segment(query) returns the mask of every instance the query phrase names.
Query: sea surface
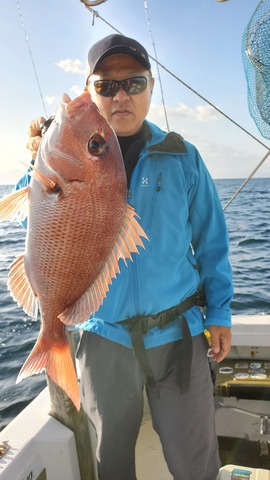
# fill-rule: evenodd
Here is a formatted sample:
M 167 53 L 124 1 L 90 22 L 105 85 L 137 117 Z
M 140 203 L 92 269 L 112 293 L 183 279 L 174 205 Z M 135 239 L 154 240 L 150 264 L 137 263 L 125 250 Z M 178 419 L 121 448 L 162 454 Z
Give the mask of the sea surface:
M 225 213 L 231 244 L 230 258 L 233 270 L 234 278 L 235 295 L 232 305 L 232 314 L 270 314 L 270 179 L 252 179 L 227 208 Z M 10 296 L 7 290 L 7 283 L 8 267 L 17 255 L 24 251 L 25 230 L 16 223 L 0 223 L 0 367 L 0 430 L 12 420 L 45 386 L 46 382 L 44 374 L 36 375 L 16 385 L 16 378 L 21 367 L 32 348 L 37 337 L 40 327 L 39 322 L 29 318 L 17 305 Z M 222 205 L 224 206 L 242 183 L 241 179 L 231 180 L 215 180 Z M 0 198 L 12 190 L 12 186 L 6 186 L 0 185 Z

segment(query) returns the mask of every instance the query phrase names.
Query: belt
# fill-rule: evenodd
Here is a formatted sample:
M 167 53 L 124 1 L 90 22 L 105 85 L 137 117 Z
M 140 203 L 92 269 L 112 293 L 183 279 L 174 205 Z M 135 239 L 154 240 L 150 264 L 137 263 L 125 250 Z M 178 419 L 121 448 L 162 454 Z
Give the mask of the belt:
M 154 315 L 143 316 L 139 315 L 120 322 L 119 323 L 128 325 L 131 336 L 131 341 L 134 352 L 144 375 L 145 382 L 148 387 L 158 390 L 156 381 L 151 367 L 149 363 L 146 350 L 144 344 L 143 336 L 147 333 L 148 330 L 155 326 L 162 328 L 172 321 L 179 317 L 182 329 L 183 340 L 182 357 L 182 365 L 186 368 L 182 368 L 181 385 L 181 389 L 182 391 L 188 387 L 189 382 L 192 354 L 192 340 L 188 325 L 183 313 L 192 307 L 196 305 L 201 307 L 205 306 L 205 298 L 203 294 L 199 292 L 196 292 L 177 305 Z

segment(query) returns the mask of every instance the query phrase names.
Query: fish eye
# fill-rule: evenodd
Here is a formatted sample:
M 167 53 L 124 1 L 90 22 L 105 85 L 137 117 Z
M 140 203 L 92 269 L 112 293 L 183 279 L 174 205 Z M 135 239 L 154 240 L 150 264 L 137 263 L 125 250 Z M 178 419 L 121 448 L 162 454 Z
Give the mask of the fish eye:
M 106 153 L 108 149 L 108 146 L 105 140 L 102 135 L 95 133 L 90 139 L 88 143 L 88 150 L 91 155 L 99 157 L 103 157 Z

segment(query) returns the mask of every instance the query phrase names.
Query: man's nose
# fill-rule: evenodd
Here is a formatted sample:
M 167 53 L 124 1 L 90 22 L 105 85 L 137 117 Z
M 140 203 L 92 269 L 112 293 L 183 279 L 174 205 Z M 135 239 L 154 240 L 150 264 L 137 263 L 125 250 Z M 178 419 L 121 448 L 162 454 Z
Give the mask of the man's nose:
M 123 101 L 129 99 L 130 96 L 129 95 L 123 88 L 121 84 L 120 87 L 118 91 L 114 96 L 113 99 L 119 101 Z

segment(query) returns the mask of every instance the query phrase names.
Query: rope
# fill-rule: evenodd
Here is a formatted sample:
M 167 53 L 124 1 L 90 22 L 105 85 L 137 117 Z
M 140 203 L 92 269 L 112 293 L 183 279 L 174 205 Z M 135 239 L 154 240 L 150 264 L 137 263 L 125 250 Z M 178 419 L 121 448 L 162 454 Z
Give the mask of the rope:
M 235 198 L 245 186 L 248 182 L 253 176 L 260 167 L 269 156 L 270 154 L 270 149 L 262 159 L 251 173 L 248 178 L 244 181 L 238 189 L 232 196 L 223 209 L 224 212 L 226 209 Z
M 212 107 L 235 125 L 263 146 L 268 150 L 269 148 L 268 146 L 235 121 L 225 113 L 217 107 L 202 95 L 196 91 L 186 83 L 174 74 L 163 65 L 160 62 L 159 65 L 168 73 L 187 88 L 190 90 L 200 98 L 210 105 Z
M 157 54 L 154 40 L 151 28 L 150 18 L 149 16 L 148 9 L 147 0 L 144 0 L 144 5 L 149 34 L 152 42 L 153 50 L 154 48 L 155 59 L 157 66 L 157 70 L 160 88 L 162 101 L 163 108 L 168 132 L 170 131 L 168 119 L 166 109 L 164 98 L 163 89 L 160 74 L 159 64 L 157 60 Z
M 21 23 L 24 33 L 24 34 L 28 49 L 31 60 L 32 65 L 34 70 L 35 77 L 37 82 L 39 92 L 43 106 L 46 118 L 48 115 L 46 109 L 46 108 L 42 93 L 39 80 L 36 69 L 34 60 L 30 46 L 28 36 L 26 30 L 24 21 L 23 17 L 19 3 L 19 1 L 17 1 L 17 6 Z
M 96 6 L 108 0 L 96 0 L 92 1 L 84 0 L 79 0 L 83 3 L 84 3 L 85 6 Z

